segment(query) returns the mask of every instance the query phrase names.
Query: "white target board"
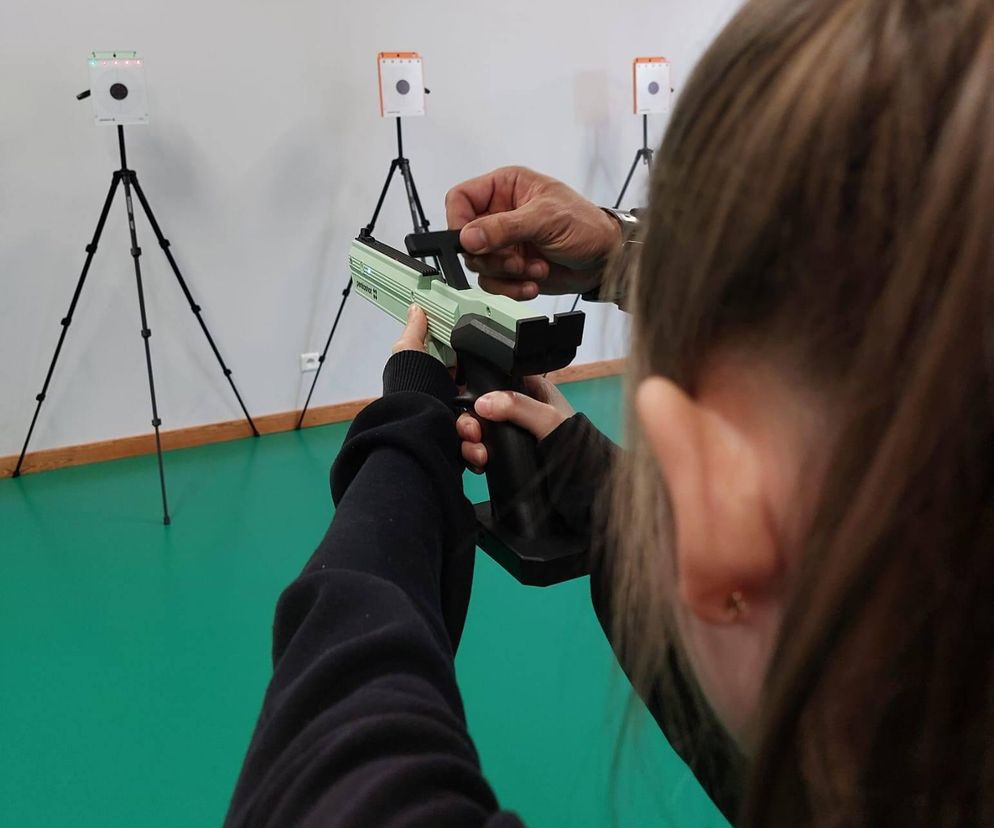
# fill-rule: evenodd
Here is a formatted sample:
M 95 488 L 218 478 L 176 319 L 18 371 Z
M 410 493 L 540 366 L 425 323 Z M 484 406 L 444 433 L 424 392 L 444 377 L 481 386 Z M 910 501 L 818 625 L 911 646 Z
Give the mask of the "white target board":
M 634 112 L 639 115 L 654 114 L 668 114 L 671 106 L 670 62 L 664 57 L 639 57 L 633 61 L 633 88 Z
M 380 52 L 378 56 L 378 68 L 380 108 L 382 117 L 400 117 L 423 116 L 425 112 L 425 94 L 422 57 L 416 52 Z
M 100 125 L 131 125 L 148 123 L 148 111 L 143 60 L 134 52 L 117 51 L 113 52 L 93 52 L 89 60 L 90 72 L 90 91 L 93 103 L 96 123 Z

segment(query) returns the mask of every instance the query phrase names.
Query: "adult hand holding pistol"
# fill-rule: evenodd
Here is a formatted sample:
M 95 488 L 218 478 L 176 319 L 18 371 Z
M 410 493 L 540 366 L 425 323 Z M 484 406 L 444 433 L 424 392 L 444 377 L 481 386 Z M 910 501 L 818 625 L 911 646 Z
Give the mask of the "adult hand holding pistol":
M 620 224 L 603 210 L 560 181 L 520 166 L 504 167 L 457 185 L 447 193 L 445 203 L 448 228 L 461 229 L 460 243 L 466 255 L 466 266 L 479 274 L 480 287 L 490 292 L 525 301 L 541 294 L 581 293 L 599 286 L 608 257 L 623 242 Z

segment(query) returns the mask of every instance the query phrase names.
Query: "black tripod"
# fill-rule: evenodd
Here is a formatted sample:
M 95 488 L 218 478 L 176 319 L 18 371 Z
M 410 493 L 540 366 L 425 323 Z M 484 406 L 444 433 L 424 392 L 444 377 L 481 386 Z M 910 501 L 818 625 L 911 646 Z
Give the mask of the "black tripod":
M 648 116 L 643 114 L 643 146 L 637 150 L 633 162 L 617 199 L 613 206 L 615 210 L 619 209 L 638 165 L 641 160 L 647 167 L 651 167 L 654 151 L 648 144 Z M 575 311 L 581 297 L 578 293 L 570 310 Z
M 391 161 L 390 168 L 371 219 L 361 232 L 363 236 L 371 236 L 373 232 L 395 172 L 399 169 L 404 182 L 415 234 L 428 232 L 429 223 L 425 215 L 412 174 L 409 160 L 403 154 L 402 120 L 399 116 L 396 121 L 398 156 Z M 330 346 L 352 288 L 351 276 L 342 294 L 342 298 L 325 345 L 319 359 L 318 366 L 302 411 L 297 422 L 296 429 L 301 428 Z
M 637 150 L 634 160 L 618 197 L 614 205 L 614 209 L 619 209 L 626 192 L 636 169 L 641 160 L 647 167 L 651 167 L 654 151 L 648 144 L 648 116 L 643 114 L 643 146 Z
M 154 233 L 184 294 L 204 333 L 212 350 L 240 405 L 254 436 L 259 434 L 232 379 L 232 372 L 226 365 L 201 315 L 201 308 L 195 301 L 179 269 L 170 249 L 170 243 L 164 236 L 138 181 L 136 172 L 127 167 L 123 125 L 117 127 L 121 168 L 115 171 L 91 243 L 85 247 L 87 255 L 66 316 L 61 322 L 62 329 L 41 393 L 36 396 L 37 404 L 13 477 L 19 477 L 22 464 L 70 324 L 93 258 L 99 243 L 109 211 L 119 185 L 123 184 L 124 188 L 136 282 L 152 410 L 152 424 L 155 431 L 156 448 L 163 507 L 163 524 L 170 524 L 164 475 L 160 435 L 161 421 L 158 414 L 149 341 L 152 334 L 147 319 L 140 262 L 142 252 L 137 239 L 132 199 L 133 188 L 150 223 Z

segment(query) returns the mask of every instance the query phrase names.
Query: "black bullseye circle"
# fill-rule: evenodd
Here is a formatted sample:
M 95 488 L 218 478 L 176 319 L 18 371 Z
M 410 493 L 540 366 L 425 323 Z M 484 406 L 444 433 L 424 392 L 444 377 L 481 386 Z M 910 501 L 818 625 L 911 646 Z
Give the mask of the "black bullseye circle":
M 659 91 L 660 87 L 658 83 L 653 81 L 648 84 L 648 90 L 651 95 L 656 95 Z
M 118 83 L 113 83 L 109 90 L 111 97 L 117 100 L 123 100 L 128 96 L 129 92 L 128 88 L 124 84 Z
M 410 90 L 410 83 L 405 79 L 400 79 L 396 84 L 396 89 L 399 94 L 403 95 L 407 95 Z

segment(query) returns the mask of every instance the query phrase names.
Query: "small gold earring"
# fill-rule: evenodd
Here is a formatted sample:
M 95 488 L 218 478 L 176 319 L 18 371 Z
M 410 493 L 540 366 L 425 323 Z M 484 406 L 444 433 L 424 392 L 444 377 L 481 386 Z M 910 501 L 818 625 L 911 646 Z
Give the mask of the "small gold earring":
M 726 607 L 732 615 L 732 620 L 737 621 L 744 617 L 748 609 L 748 605 L 741 590 L 734 590 L 728 597 L 726 601 Z

